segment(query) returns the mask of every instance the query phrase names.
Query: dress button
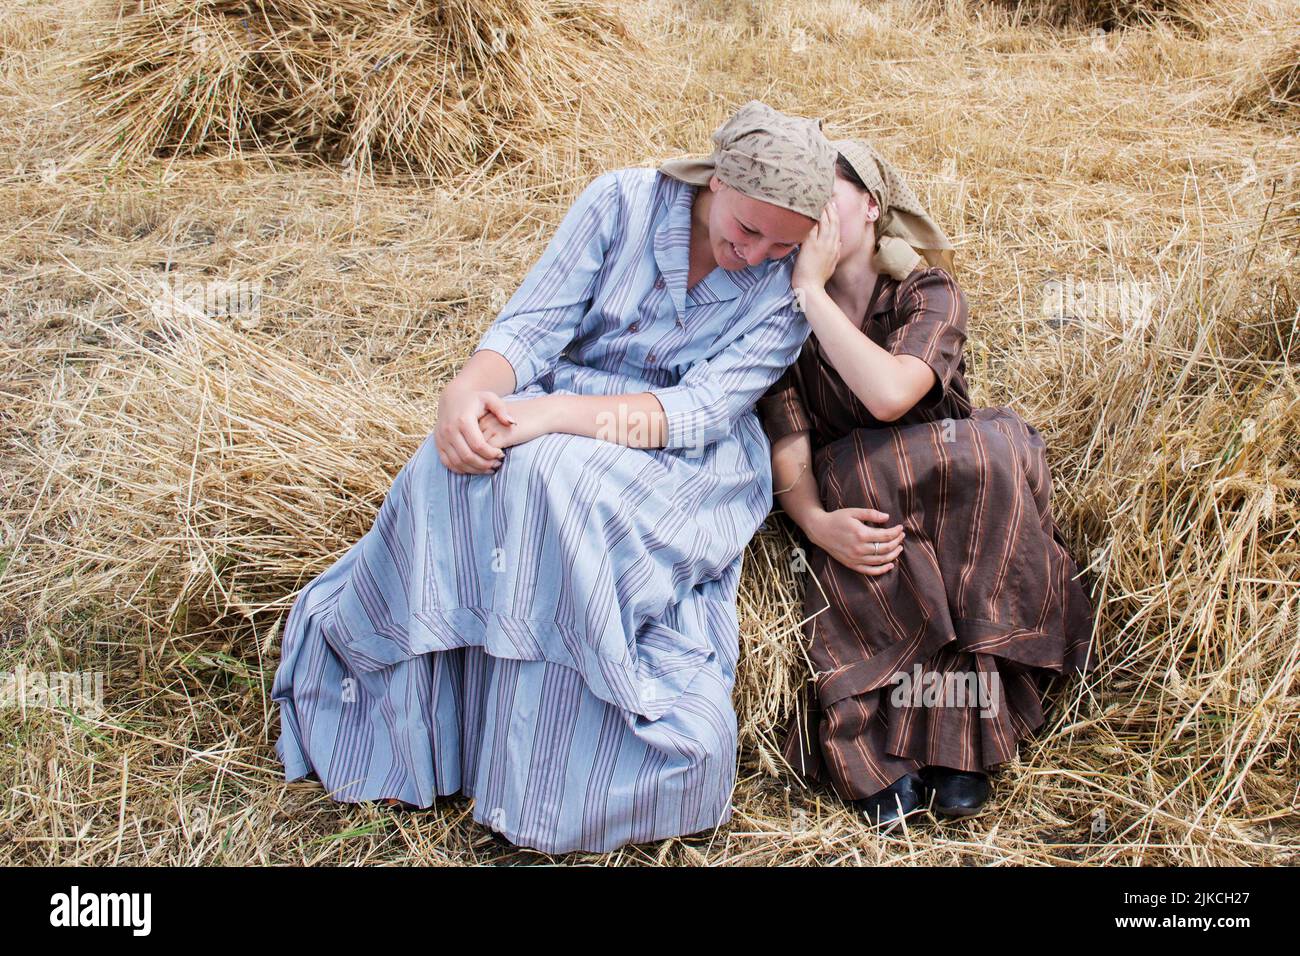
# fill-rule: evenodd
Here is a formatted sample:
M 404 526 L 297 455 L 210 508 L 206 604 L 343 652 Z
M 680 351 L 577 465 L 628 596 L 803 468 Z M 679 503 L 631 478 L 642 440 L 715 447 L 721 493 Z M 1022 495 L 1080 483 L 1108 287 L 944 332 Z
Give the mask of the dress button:
M 654 285 L 657 290 L 661 290 L 665 288 L 666 283 L 662 276 L 656 278 Z
M 639 327 L 639 323 L 634 322 L 629 325 L 628 329 L 632 332 L 636 332 Z
M 684 327 L 684 323 L 682 319 L 678 318 L 676 321 L 676 323 L 679 328 Z
M 647 354 L 646 361 L 652 363 L 655 361 L 655 356 L 653 352 Z

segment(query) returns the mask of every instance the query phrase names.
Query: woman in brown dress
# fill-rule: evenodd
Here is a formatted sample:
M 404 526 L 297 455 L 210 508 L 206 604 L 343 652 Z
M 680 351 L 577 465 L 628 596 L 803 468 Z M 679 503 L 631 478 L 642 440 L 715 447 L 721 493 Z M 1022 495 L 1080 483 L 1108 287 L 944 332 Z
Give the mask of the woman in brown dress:
M 759 403 L 772 446 L 775 499 L 798 526 L 809 545 L 805 611 L 814 676 L 786 739 L 785 756 L 793 769 L 828 784 L 877 823 L 891 823 L 928 804 L 945 817 L 978 813 L 989 793 L 987 770 L 1013 758 L 1018 742 L 1043 724 L 1042 698 L 1053 676 L 1088 670 L 1093 614 L 1050 511 L 1051 476 L 1040 434 L 1008 407 L 972 409 L 965 378 L 966 301 L 951 273 L 951 246 L 892 167 L 863 140 L 836 142 L 839 155 L 833 200 L 799 253 L 792 281 L 813 330 L 799 358 Z M 921 249 L 934 265 L 923 267 L 915 249 Z

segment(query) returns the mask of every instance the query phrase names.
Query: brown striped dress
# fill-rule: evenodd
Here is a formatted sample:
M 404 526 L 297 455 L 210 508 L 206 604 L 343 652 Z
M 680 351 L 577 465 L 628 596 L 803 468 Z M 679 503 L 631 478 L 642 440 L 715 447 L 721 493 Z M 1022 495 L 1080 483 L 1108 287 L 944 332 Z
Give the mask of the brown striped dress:
M 983 772 L 1012 758 L 1018 742 L 1043 724 L 1043 695 L 1056 675 L 1089 670 L 1093 612 L 1050 512 L 1051 476 L 1040 434 L 1008 407 L 971 409 L 962 351 L 967 329 L 967 303 L 955 280 L 942 268 L 922 268 L 901 281 L 881 275 L 861 329 L 890 354 L 912 354 L 929 364 L 938 378 L 932 391 L 897 422 L 875 420 L 826 359 L 812 335 L 797 360 L 758 405 L 770 439 L 809 430 L 823 508 L 870 507 L 905 527 L 903 549 L 893 570 L 875 577 L 853 572 L 805 540 L 810 574 L 805 593 L 805 633 L 815 674 L 786 734 L 785 756 L 794 770 L 830 785 L 845 800 L 871 796 L 910 771 L 929 765 Z

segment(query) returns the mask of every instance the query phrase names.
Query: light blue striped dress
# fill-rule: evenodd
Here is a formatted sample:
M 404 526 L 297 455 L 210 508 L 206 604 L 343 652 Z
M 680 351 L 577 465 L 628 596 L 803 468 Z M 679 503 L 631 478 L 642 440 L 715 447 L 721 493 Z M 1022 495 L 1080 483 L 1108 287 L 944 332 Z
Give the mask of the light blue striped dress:
M 276 748 L 291 782 L 313 773 L 336 800 L 354 802 L 392 797 L 425 808 L 439 795 L 470 794 L 475 818 L 517 844 L 548 852 L 595 851 L 709 829 L 730 819 L 736 756 L 736 721 L 731 699 L 738 648 L 736 593 L 744 547 L 770 509 L 769 445 L 752 406 L 797 356 L 809 330 L 789 291 L 793 255 L 735 273 L 717 269 L 686 290 L 693 187 L 644 168 L 602 174 L 582 192 L 544 253 L 478 346 L 504 354 L 517 374 L 516 400 L 548 393 L 610 394 L 652 392 L 664 406 L 669 426 L 665 449 L 642 450 L 591 438 L 553 433 L 509 449 L 497 474 L 456 475 L 441 464 L 431 435 L 400 471 L 369 532 L 299 594 L 287 619 L 273 693 L 283 724 Z

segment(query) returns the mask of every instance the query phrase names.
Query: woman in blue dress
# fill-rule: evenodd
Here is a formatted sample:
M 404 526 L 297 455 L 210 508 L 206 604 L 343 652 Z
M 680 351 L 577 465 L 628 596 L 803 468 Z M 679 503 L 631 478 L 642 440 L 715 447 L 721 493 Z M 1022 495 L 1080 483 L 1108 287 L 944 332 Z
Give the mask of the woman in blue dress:
M 370 530 L 332 566 L 304 588 L 290 610 L 273 691 L 283 726 L 276 747 L 290 781 L 314 774 L 338 802 L 391 801 L 422 807 L 456 792 L 474 797 L 473 817 L 520 845 L 548 852 L 595 851 L 712 828 L 730 819 L 737 726 L 731 700 L 738 646 L 736 591 L 744 547 L 770 510 L 770 447 L 752 407 L 797 356 L 810 329 L 793 302 L 790 282 L 794 247 L 812 228 L 831 194 L 835 154 L 816 122 L 784 115 L 753 101 L 716 132 L 712 157 L 602 174 L 582 192 L 541 257 L 441 399 L 437 427 L 400 471 Z

